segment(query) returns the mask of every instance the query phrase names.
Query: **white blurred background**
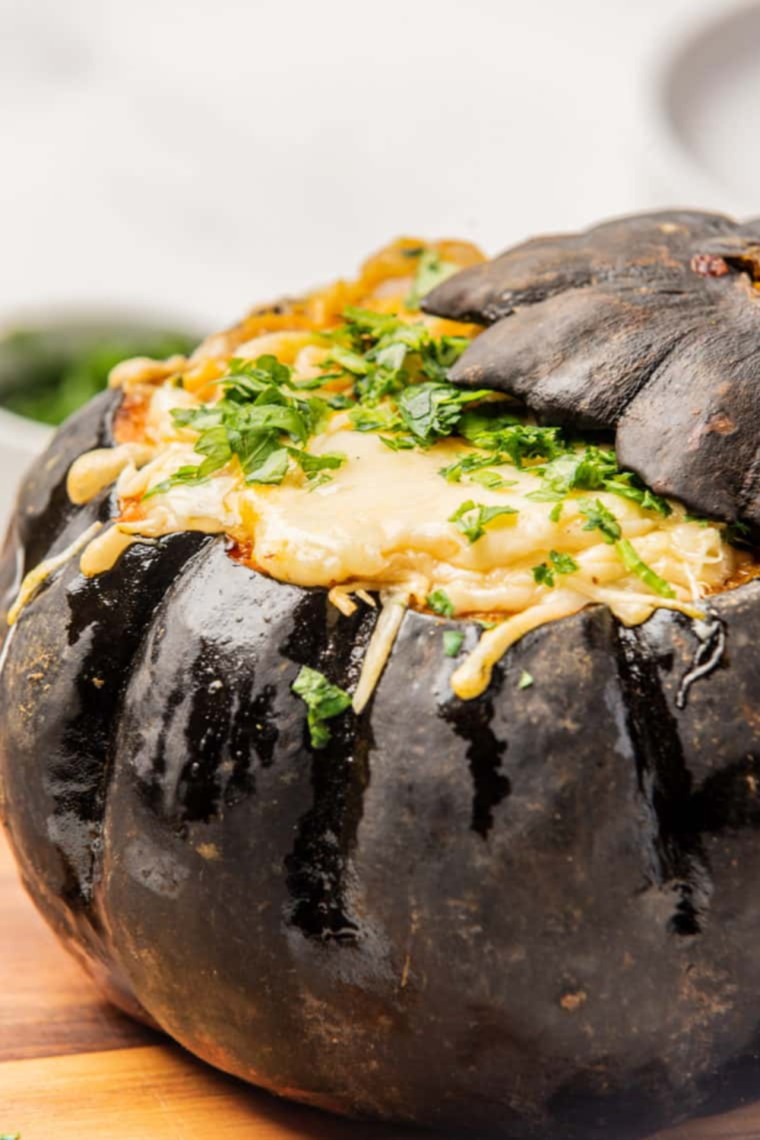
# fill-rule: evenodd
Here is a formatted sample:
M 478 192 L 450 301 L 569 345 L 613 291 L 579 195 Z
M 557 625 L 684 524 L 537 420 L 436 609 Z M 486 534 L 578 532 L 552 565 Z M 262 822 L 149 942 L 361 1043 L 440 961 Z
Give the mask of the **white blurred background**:
M 12 314 L 61 307 L 155 309 L 204 327 L 230 321 L 250 303 L 351 271 L 366 253 L 400 233 L 473 238 L 491 252 L 536 231 L 581 226 L 607 215 L 669 202 L 751 212 L 751 196 L 730 163 L 731 147 L 754 137 L 758 116 L 722 123 L 727 81 L 696 75 L 696 93 L 680 93 L 684 135 L 708 122 L 725 149 L 717 157 L 712 140 L 677 139 L 662 96 L 662 70 L 709 26 L 737 8 L 720 0 L 499 0 L 376 0 L 372 4 L 334 0 L 269 4 L 218 0 L 0 0 L 0 252 L 0 322 Z
M 474 239 L 490 254 L 537 232 L 583 227 L 609 215 L 659 206 L 690 205 L 742 215 L 760 214 L 760 146 L 760 0 L 373 0 L 298 0 L 277 4 L 238 0 L 0 0 L 0 530 L 11 510 L 19 478 L 50 438 L 50 426 L 104 383 L 110 363 L 92 380 L 92 338 L 114 351 L 119 326 L 199 335 L 232 322 L 252 305 L 353 272 L 367 254 L 399 235 Z M 120 355 L 174 351 L 121 342 Z M 58 396 L 68 410 L 53 413 Z

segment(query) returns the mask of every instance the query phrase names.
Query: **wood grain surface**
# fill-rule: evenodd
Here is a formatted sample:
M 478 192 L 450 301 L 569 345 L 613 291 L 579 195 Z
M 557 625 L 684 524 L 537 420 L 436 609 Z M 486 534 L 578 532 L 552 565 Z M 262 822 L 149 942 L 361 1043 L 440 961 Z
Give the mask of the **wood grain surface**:
M 135 1024 L 105 1004 L 76 964 L 61 950 L 19 886 L 10 854 L 0 833 L 0 1136 L 20 1134 L 21 1140 L 257 1140 L 443 1140 L 429 1134 L 347 1121 L 280 1101 L 210 1069 L 161 1036 Z M 651 1140 L 760 1140 L 760 1104 L 717 1118 L 689 1123 Z

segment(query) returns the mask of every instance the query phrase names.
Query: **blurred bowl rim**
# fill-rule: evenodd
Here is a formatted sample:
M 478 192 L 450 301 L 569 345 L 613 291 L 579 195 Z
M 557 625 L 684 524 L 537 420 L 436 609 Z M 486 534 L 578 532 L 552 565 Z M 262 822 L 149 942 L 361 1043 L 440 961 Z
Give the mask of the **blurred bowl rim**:
M 181 331 L 190 337 L 197 336 L 199 341 L 205 333 L 197 327 L 197 320 L 173 310 L 121 305 L 87 305 L 80 303 L 70 305 L 41 303 L 37 305 L 23 305 L 0 312 L 0 343 L 15 332 L 34 328 L 55 330 L 75 325 L 106 328 L 120 325 L 141 327 L 157 331 Z
M 760 204 L 747 201 L 736 188 L 720 180 L 696 156 L 679 129 L 673 113 L 674 91 L 677 79 L 707 39 L 750 12 L 756 12 L 760 21 L 760 7 L 756 0 L 739 0 L 719 11 L 703 5 L 691 17 L 685 30 L 683 11 L 663 40 L 649 67 L 646 102 L 648 147 L 665 173 L 667 181 L 682 198 L 670 204 L 675 207 L 694 208 L 728 213 L 739 219 L 760 214 Z
M 44 450 L 52 436 L 57 429 L 53 426 L 39 422 L 12 412 L 4 407 L 0 407 L 0 438 L 5 446 L 10 445 L 19 450 L 35 455 Z
M 19 332 L 54 332 L 76 327 L 107 331 L 120 327 L 150 330 L 157 332 L 176 331 L 200 341 L 204 334 L 197 327 L 197 321 L 170 310 L 121 305 L 85 305 L 80 303 L 69 305 L 41 303 L 37 305 L 24 305 L 0 313 L 0 349 L 7 338 Z M 0 404 L 0 438 L 4 446 L 11 446 L 32 456 L 43 450 L 57 429 L 52 426 L 13 412 Z

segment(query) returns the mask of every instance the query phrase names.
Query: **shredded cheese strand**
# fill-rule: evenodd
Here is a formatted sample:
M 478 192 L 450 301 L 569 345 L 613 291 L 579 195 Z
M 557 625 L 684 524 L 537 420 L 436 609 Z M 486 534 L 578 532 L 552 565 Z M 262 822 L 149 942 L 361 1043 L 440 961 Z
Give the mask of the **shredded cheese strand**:
M 50 576 L 63 566 L 82 549 L 88 545 L 102 528 L 102 523 L 96 521 L 59 554 L 45 560 L 40 563 L 25 576 L 16 597 L 7 614 L 7 622 L 9 626 L 14 625 L 23 609 L 32 599 Z
M 358 714 L 365 708 L 374 691 L 389 657 L 409 603 L 410 591 L 382 591 L 381 596 L 382 608 L 365 655 L 359 680 L 352 701 L 354 711 Z
M 455 694 L 463 700 L 470 700 L 484 692 L 490 682 L 494 666 L 511 646 L 530 631 L 540 626 L 574 614 L 587 604 L 586 598 L 570 592 L 558 592 L 552 599 L 541 605 L 537 605 L 504 621 L 491 630 L 485 631 L 478 644 L 452 676 L 451 685 Z

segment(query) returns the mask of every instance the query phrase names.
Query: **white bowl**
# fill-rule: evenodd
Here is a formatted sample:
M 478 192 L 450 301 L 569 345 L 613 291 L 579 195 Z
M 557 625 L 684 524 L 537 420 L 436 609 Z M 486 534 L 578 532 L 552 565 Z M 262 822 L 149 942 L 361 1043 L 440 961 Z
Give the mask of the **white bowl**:
M 20 480 L 35 458 L 44 450 L 53 434 L 53 429 L 12 413 L 4 409 L 0 409 L 0 533 L 4 533 L 15 501 Z

